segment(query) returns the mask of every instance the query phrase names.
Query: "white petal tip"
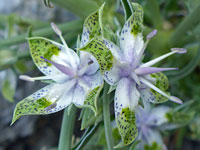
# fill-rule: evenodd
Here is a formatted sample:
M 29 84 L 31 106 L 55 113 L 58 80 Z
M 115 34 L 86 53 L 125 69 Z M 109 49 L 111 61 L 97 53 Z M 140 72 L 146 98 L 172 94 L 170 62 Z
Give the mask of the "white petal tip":
M 149 40 L 157 34 L 157 30 L 156 29 L 154 30 L 147 35 L 147 40 Z
M 176 53 L 182 54 L 187 53 L 187 49 L 183 48 L 171 48 L 171 51 L 176 51 Z
M 62 36 L 62 32 L 61 31 L 55 23 L 51 22 L 51 26 L 55 33 L 60 36 L 61 34 Z
M 182 104 L 183 103 L 179 98 L 174 96 L 170 96 L 170 100 L 179 104 Z
M 32 78 L 26 75 L 21 75 L 20 74 L 19 79 L 26 81 L 34 82 L 35 80 Z

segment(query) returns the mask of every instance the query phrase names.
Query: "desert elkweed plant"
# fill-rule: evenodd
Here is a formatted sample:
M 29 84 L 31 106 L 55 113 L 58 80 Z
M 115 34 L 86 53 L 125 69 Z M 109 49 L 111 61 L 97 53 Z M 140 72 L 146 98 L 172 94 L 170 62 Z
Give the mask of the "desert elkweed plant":
M 186 50 L 181 48 L 173 48 L 171 52 L 145 63 L 142 62 L 143 55 L 149 41 L 155 35 L 157 31 L 155 30 L 148 34 L 146 38 L 146 42 L 144 42 L 142 33 L 143 23 L 143 9 L 139 4 L 133 3 L 131 6 L 133 11 L 132 14 L 123 27 L 119 39 L 119 45 L 115 44 L 104 37 L 104 30 L 102 22 L 102 12 L 104 4 L 96 11 L 87 17 L 84 23 L 83 28 L 80 45 L 76 48 L 76 52 L 68 47 L 62 35 L 62 33 L 53 22 L 51 25 L 56 34 L 60 37 L 62 44 L 56 42 L 42 37 L 34 37 L 28 38 L 29 45 L 32 58 L 37 67 L 46 76 L 36 77 L 30 77 L 22 74 L 19 78 L 28 81 L 34 81 L 39 80 L 50 83 L 49 85 L 43 88 L 19 102 L 16 106 L 13 117 L 12 124 L 23 115 L 50 114 L 61 110 L 72 104 L 80 108 L 86 107 L 91 109 L 97 117 L 98 112 L 97 101 L 103 86 L 103 78 L 112 88 L 112 90 L 116 88 L 114 100 L 115 116 L 118 129 L 122 139 L 122 146 L 127 145 L 133 142 L 136 138 L 138 134 L 137 126 L 141 132 L 140 123 L 136 126 L 136 109 L 140 98 L 144 103 L 148 102 L 157 103 L 162 103 L 167 101 L 168 99 L 177 103 L 183 103 L 180 99 L 167 93 L 168 85 L 168 79 L 161 71 L 175 70 L 178 68 L 162 68 L 152 67 L 153 65 L 171 55 L 177 53 L 181 54 L 186 52 Z M 103 95 L 107 94 L 106 89 Z
M 175 70 L 178 68 L 163 68 L 151 67 L 155 64 L 169 56 L 176 53 L 183 54 L 181 53 L 186 53 L 186 49 L 180 48 L 172 48 L 170 52 L 166 54 L 148 62 L 142 64 L 142 60 L 145 49 L 150 39 L 156 34 L 156 29 L 147 35 L 146 42 L 143 41 L 142 31 L 143 21 L 143 10 L 141 6 L 134 3 L 132 5 L 134 12 L 126 22 L 121 31 L 121 34 L 119 38 L 121 44 L 118 46 L 104 38 L 99 36 L 92 39 L 86 46 L 80 49 L 85 51 L 90 52 L 95 56 L 99 63 L 101 68 L 104 70 L 102 71 L 105 81 L 109 84 L 116 87 L 114 102 L 115 113 L 115 117 L 120 134 L 125 145 L 130 144 L 136 137 L 138 133 L 135 121 L 135 108 L 138 104 L 139 99 L 142 99 L 144 101 L 149 101 L 153 103 L 159 103 L 166 102 L 168 99 L 177 103 L 183 103 L 180 99 L 174 96 L 172 96 L 166 91 L 168 88 L 168 78 L 160 71 Z M 100 54 L 107 51 L 111 51 L 112 56 L 108 61 L 108 58 L 102 59 Z M 109 61 L 109 66 L 104 65 Z

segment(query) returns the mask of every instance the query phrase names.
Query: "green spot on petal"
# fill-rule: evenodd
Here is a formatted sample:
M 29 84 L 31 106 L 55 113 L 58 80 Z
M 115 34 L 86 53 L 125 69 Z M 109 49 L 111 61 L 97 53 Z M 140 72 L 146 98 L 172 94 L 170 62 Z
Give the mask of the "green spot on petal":
M 139 33 L 141 33 L 143 29 L 143 9 L 140 5 L 136 3 L 132 3 L 132 7 L 133 13 L 128 20 L 128 25 L 132 26 L 131 27 L 131 33 L 135 36 Z
M 41 98 L 37 100 L 34 100 L 32 96 L 30 96 L 26 98 L 18 103 L 15 108 L 13 117 L 12 121 L 11 125 L 12 124 L 22 116 L 25 115 L 30 115 L 43 114 L 47 114 L 46 110 L 45 112 L 45 108 L 46 108 L 52 104 L 53 103 L 49 101 L 45 98 Z
M 129 108 L 123 108 L 121 112 L 117 117 L 116 120 L 117 120 L 117 124 L 119 131 L 120 134 L 122 138 L 122 140 L 125 146 L 126 145 L 127 145 L 133 142 L 137 136 L 138 135 L 138 131 L 136 125 L 136 123 L 135 112 L 130 110 Z
M 29 44 L 31 55 L 35 64 L 39 67 L 46 66 L 51 66 L 51 64 L 47 62 L 40 58 L 41 56 L 49 60 L 51 60 L 52 56 L 55 55 L 57 56 L 59 53 L 60 49 L 49 40 L 48 40 L 44 38 L 37 37 L 33 38 L 29 38 Z
M 144 150 L 162 150 L 162 147 L 155 142 L 154 142 L 150 145 L 144 145 Z
M 45 98 L 40 98 L 42 99 L 39 99 L 35 102 L 37 103 L 39 108 L 45 108 L 51 105 L 52 103 Z

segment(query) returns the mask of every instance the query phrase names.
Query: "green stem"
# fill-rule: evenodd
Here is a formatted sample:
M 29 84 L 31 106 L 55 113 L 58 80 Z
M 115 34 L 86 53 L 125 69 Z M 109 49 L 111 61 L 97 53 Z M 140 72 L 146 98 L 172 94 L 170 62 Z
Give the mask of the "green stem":
M 62 124 L 61 129 L 59 143 L 58 150 L 69 150 L 71 149 L 71 145 L 73 132 L 74 126 L 76 115 L 77 108 L 73 105 L 71 109 L 69 116 L 68 113 L 68 108 L 66 108 L 64 112 Z
M 86 17 L 91 13 L 100 7 L 97 1 L 79 0 L 52 0 L 52 2 L 59 6 L 64 8 L 68 10 L 74 14 L 82 18 L 85 18 Z
M 185 36 L 184 35 L 188 32 L 188 31 L 192 29 L 197 25 L 199 24 L 200 20 L 199 13 L 200 15 L 200 3 L 188 16 L 187 15 L 178 27 L 177 27 L 175 31 L 172 35 L 170 39 L 170 41 L 171 47 L 179 45 L 177 46 L 179 46 L 181 41 L 180 38 Z
M 107 145 L 108 150 L 112 150 L 113 145 L 112 130 L 110 116 L 110 99 L 109 101 L 110 97 L 108 93 L 107 95 L 107 93 L 109 89 L 109 85 L 106 83 L 104 87 L 103 96 L 103 113 L 104 123 L 105 133 L 106 137 Z
M 78 20 L 74 21 L 58 25 L 58 27 L 62 30 L 63 34 L 65 32 L 70 32 L 78 30 L 82 28 L 82 22 L 81 20 Z M 3 47 L 14 45 L 25 42 L 26 40 L 27 34 L 24 34 L 14 37 L 3 40 L 0 41 L 0 45 L 1 49 Z M 54 34 L 54 32 L 50 26 L 49 24 L 49 27 L 41 29 L 39 29 L 35 31 L 32 32 L 32 35 L 35 36 L 43 36 L 47 37 L 53 34 Z

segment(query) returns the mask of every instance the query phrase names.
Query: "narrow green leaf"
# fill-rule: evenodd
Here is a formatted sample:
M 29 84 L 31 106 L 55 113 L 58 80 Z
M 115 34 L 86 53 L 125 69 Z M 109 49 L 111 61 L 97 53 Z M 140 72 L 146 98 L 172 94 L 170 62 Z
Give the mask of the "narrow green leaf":
M 124 10 L 125 16 L 125 20 L 126 20 L 130 17 L 132 13 L 131 8 L 132 10 L 131 6 L 132 8 L 131 4 L 129 0 L 121 0 L 122 5 Z

